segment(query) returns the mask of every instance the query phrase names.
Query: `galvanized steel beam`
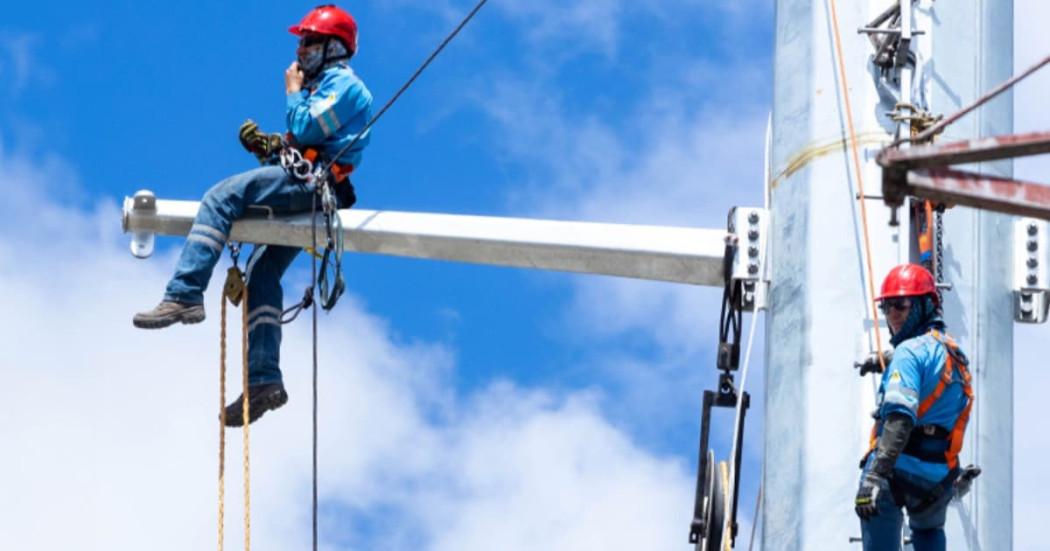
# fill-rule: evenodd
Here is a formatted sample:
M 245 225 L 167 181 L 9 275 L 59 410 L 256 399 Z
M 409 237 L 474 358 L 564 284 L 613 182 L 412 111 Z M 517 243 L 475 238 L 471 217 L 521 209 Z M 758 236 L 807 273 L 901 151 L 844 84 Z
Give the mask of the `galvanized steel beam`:
M 350 251 L 517 267 L 608 275 L 721 287 L 724 283 L 723 264 L 727 234 L 725 230 L 662 226 L 617 224 L 513 218 L 347 209 L 339 211 L 344 231 L 345 250 Z M 123 230 L 135 234 L 131 251 L 144 258 L 152 252 L 152 234 L 187 235 L 200 204 L 192 201 L 155 200 L 150 192 L 141 192 L 124 201 Z M 230 240 L 302 247 L 323 246 L 323 230 L 316 245 L 312 243 L 312 226 L 309 214 L 273 218 L 260 211 L 260 216 L 236 221 L 231 231 Z
M 943 168 L 908 172 L 906 186 L 901 190 L 907 195 L 942 203 L 968 206 L 984 210 L 1050 220 L 1050 187 L 1042 184 Z

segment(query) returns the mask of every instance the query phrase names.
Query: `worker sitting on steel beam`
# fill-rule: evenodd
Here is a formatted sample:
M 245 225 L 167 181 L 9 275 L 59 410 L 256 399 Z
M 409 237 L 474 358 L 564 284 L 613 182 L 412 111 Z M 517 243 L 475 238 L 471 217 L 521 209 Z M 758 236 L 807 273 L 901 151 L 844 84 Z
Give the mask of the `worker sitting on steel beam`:
M 944 334 L 945 325 L 933 275 L 920 265 L 906 264 L 892 269 L 884 281 L 878 299 L 892 335 L 891 341 L 895 348 L 891 362 L 883 374 L 877 397 L 876 423 L 872 434 L 871 449 L 862 463 L 863 472 L 855 501 L 855 509 L 861 520 L 864 551 L 900 550 L 902 537 L 903 507 L 907 510 L 913 548 L 917 551 L 945 550 L 946 546 L 944 527 L 947 507 L 954 493 L 953 487 L 960 474 L 958 458 L 974 399 L 967 358 L 951 338 Z
M 161 303 L 150 311 L 134 315 L 134 326 L 153 330 L 177 323 L 198 323 L 204 320 L 203 294 L 228 239 L 233 222 L 247 213 L 250 207 L 259 206 L 276 215 L 310 212 L 317 196 L 314 183 L 276 164 L 282 149 L 291 147 L 320 161 L 331 161 L 338 207 L 347 208 L 355 202 L 354 190 L 346 176 L 359 163 L 370 136 L 364 135 L 336 160 L 332 158 L 361 133 L 371 117 L 372 95 L 348 65 L 357 48 L 357 25 L 350 14 L 330 4 L 311 10 L 299 23 L 288 30 L 299 37 L 296 60 L 285 71 L 287 135 L 263 134 L 251 120 L 242 125 L 240 136 L 243 145 L 266 165 L 226 179 L 206 192 Z M 288 401 L 279 366 L 283 297 L 280 280 L 300 249 L 291 247 L 264 245 L 256 246 L 247 264 L 250 422 Z M 224 413 L 227 426 L 241 426 L 243 393 Z

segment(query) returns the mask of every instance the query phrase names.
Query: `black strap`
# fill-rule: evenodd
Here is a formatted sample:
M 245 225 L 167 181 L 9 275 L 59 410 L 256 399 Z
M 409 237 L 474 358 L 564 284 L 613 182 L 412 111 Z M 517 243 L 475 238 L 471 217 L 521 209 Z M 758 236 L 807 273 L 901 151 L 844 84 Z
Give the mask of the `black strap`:
M 313 286 L 311 285 L 305 289 L 303 298 L 299 302 L 283 311 L 279 322 L 283 325 L 294 321 L 302 311 L 309 308 L 313 303 Z
M 909 507 L 909 514 L 920 514 L 936 503 L 947 493 L 954 489 L 954 484 L 962 471 L 958 467 L 951 470 L 941 481 L 929 489 L 923 488 L 912 482 L 909 476 L 900 474 L 897 470 L 891 482 L 892 493 L 899 506 L 905 504 L 904 495 L 909 494 L 913 496 L 925 496 L 919 504 L 913 507 Z
M 924 425 L 913 428 L 903 453 L 927 462 L 945 464 L 947 460 L 945 454 L 950 446 L 951 432 L 938 425 Z

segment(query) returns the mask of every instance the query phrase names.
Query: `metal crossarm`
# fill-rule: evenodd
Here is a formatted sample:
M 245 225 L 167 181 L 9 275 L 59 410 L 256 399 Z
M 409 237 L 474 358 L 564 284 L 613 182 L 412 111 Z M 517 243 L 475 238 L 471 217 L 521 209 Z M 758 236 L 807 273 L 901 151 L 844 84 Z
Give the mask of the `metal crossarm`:
M 1050 132 L 1000 136 L 931 146 L 884 150 L 877 159 L 883 170 L 883 191 L 885 202 L 892 206 L 900 206 L 908 196 L 1011 214 L 1046 219 L 1050 219 L 1050 187 L 1042 184 L 946 168 L 951 165 L 991 161 L 1050 153 Z
M 1008 135 L 961 141 L 939 145 L 917 146 L 906 149 L 886 149 L 877 158 L 879 164 L 887 169 L 898 170 L 941 167 L 950 165 L 997 160 L 1050 153 L 1050 131 L 1014 135 Z
M 727 232 L 723 230 L 665 226 L 635 225 L 352 209 L 340 211 L 346 250 L 351 251 L 539 269 L 610 275 L 720 287 L 724 286 L 723 261 Z M 200 205 L 194 201 L 156 200 L 151 192 L 142 191 L 124 201 L 123 230 L 133 233 L 132 253 L 143 258 L 152 253 L 152 234 L 187 235 Z M 302 247 L 324 246 L 312 240 L 310 214 L 276 217 L 263 216 L 243 219 L 233 224 L 230 240 Z
M 906 184 L 902 189 L 906 195 L 934 201 L 961 205 L 1010 214 L 1050 220 L 1050 187 L 1042 184 L 978 174 L 964 171 L 943 168 L 908 172 Z

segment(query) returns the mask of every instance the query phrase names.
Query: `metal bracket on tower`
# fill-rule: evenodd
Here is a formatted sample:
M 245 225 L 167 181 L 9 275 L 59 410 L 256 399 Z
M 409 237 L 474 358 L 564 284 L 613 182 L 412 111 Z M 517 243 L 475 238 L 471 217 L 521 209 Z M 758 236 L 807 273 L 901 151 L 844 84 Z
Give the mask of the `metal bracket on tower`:
M 1015 321 L 1027 323 L 1043 323 L 1047 320 L 1050 303 L 1050 247 L 1048 247 L 1048 222 L 1029 218 L 1016 220 L 1014 230 L 1014 273 L 1013 286 L 1015 302 Z
M 765 209 L 735 207 L 730 210 L 728 222 L 727 255 L 732 255 L 729 271 L 726 275 L 726 283 L 740 282 L 742 286 L 741 306 L 746 312 L 765 307 L 767 286 L 769 280 L 767 251 L 769 230 L 769 211 Z

